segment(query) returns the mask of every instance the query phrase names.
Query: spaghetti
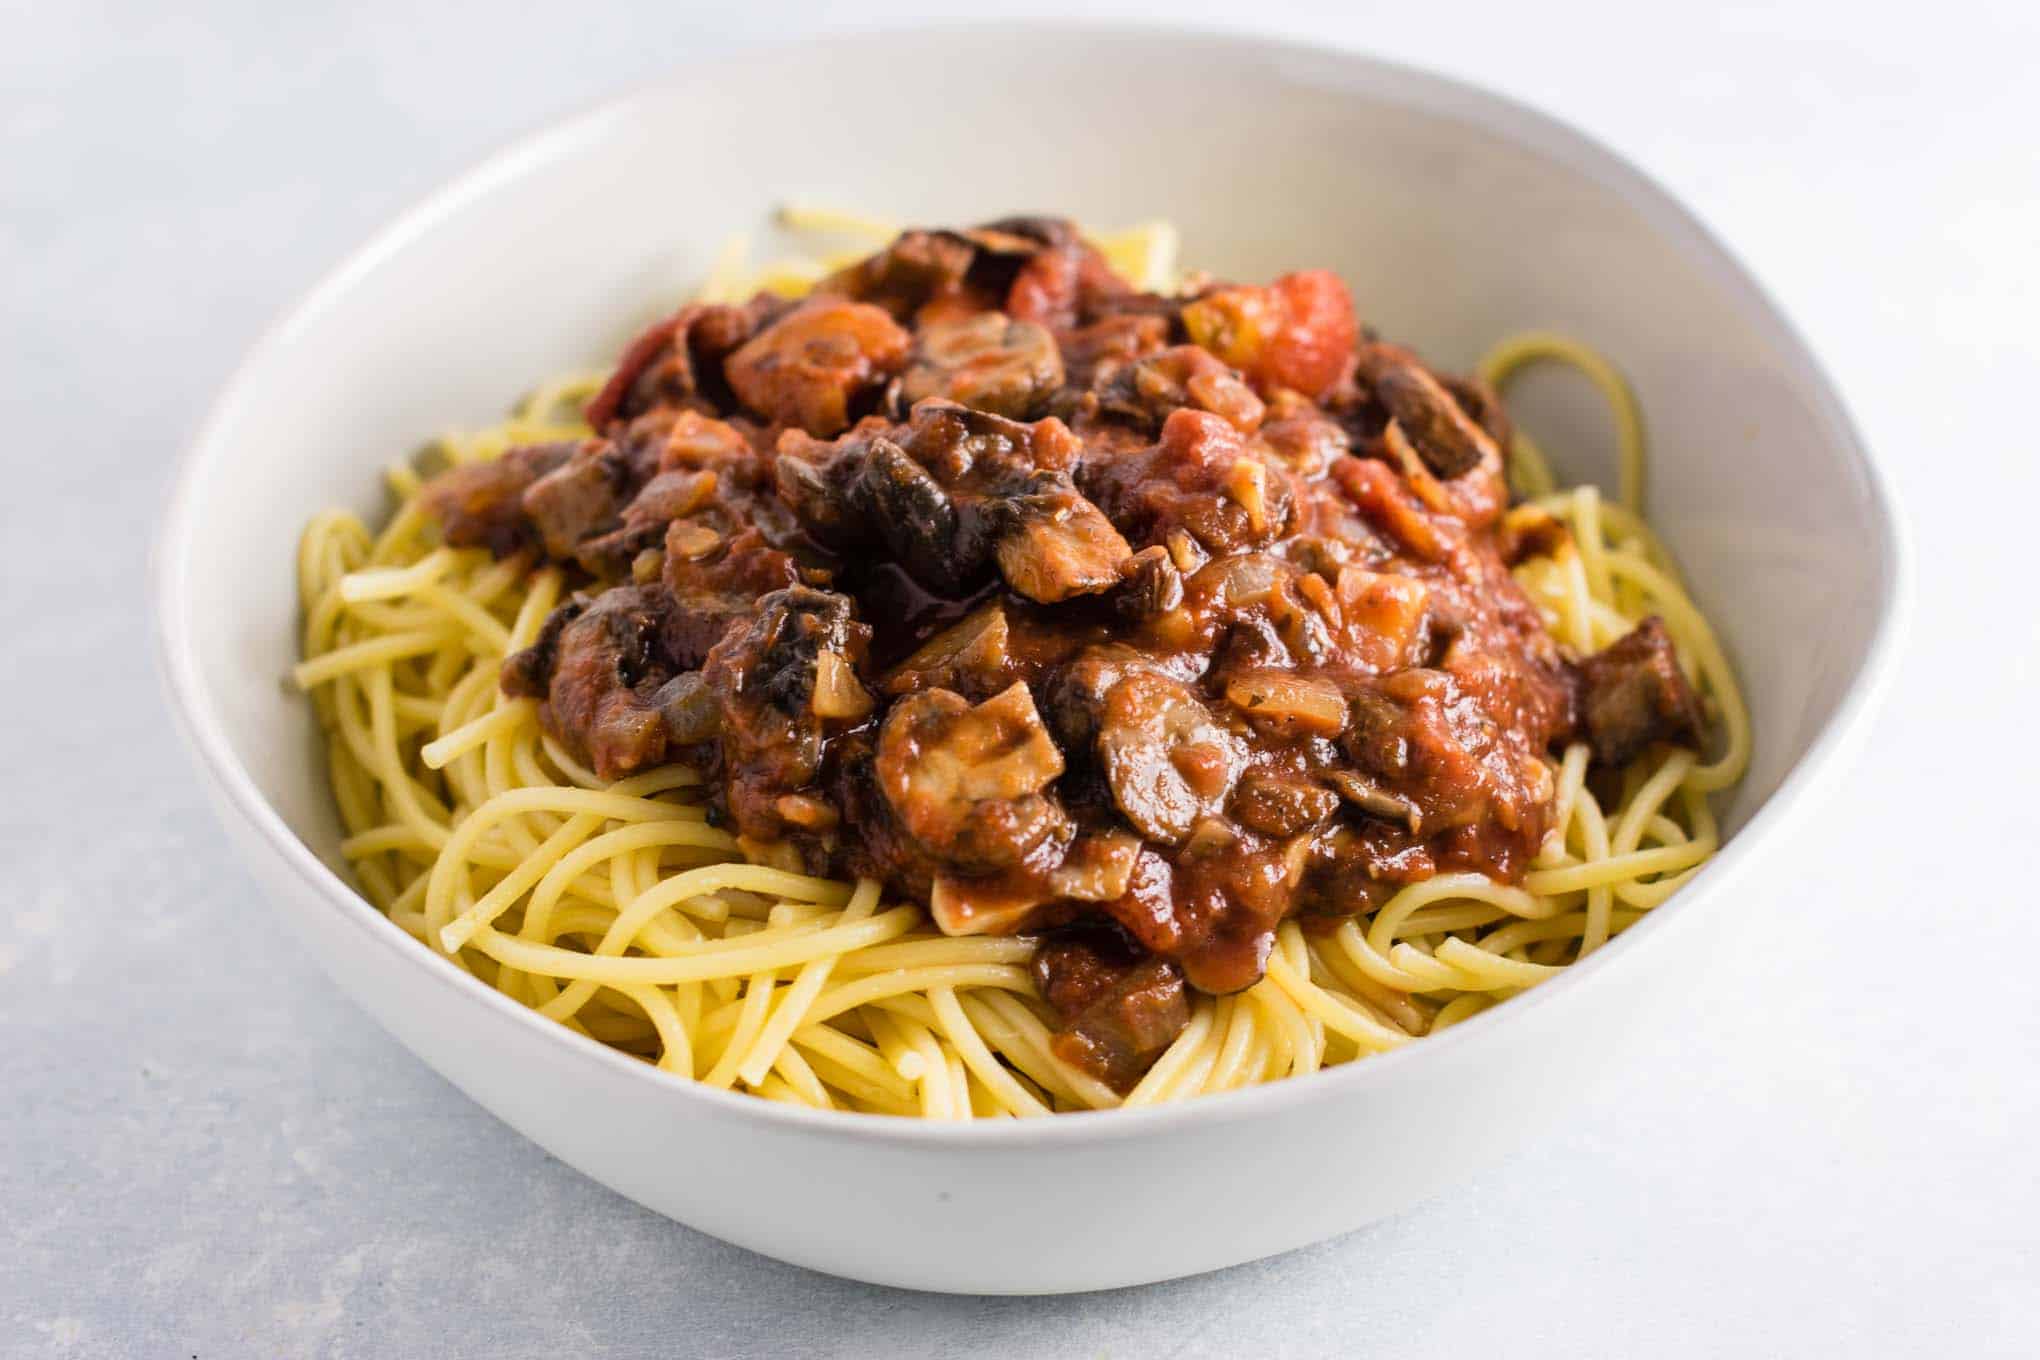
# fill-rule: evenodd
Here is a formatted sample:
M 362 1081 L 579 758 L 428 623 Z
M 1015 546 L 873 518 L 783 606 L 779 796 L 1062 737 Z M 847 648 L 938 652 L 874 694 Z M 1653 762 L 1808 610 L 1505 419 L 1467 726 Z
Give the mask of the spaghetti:
M 387 467 L 397 509 L 379 533 L 344 511 L 318 515 L 304 531 L 299 558 L 304 660 L 294 675 L 316 706 L 345 837 L 341 847 L 365 896 L 407 933 L 486 984 L 577 1032 L 694 1081 L 804 1106 L 953 1120 L 1157 1104 L 1301 1074 L 1389 1050 L 1489 1009 L 1607 944 L 1692 877 L 1720 843 L 1708 796 L 1737 782 L 1750 756 L 1750 722 L 1726 656 L 1640 512 L 1644 433 L 1627 386 L 1599 354 L 1558 336 L 1525 335 L 1504 343 L 1481 367 L 1498 387 L 1529 362 L 1570 364 L 1608 396 L 1622 449 L 1621 499 L 1610 504 L 1591 486 L 1559 489 L 1540 450 L 1519 435 L 1510 462 L 1520 496 L 1565 525 L 1563 542 L 1515 569 L 1551 634 L 1580 655 L 1606 647 L 1651 614 L 1660 616 L 1719 730 L 1715 757 L 1658 745 L 1611 779 L 1589 779 L 1590 748 L 1576 741 L 1556 762 L 1552 828 L 1519 885 L 1449 871 L 1402 888 L 1375 909 L 1318 932 L 1283 922 L 1261 981 L 1231 996 L 1196 996 L 1189 1023 L 1124 1096 L 1053 1052 L 1053 1016 L 1035 991 L 1027 937 L 942 935 L 921 906 L 887 900 L 877 880 L 837 881 L 746 861 L 731 833 L 710 823 L 699 775 L 673 763 L 606 784 L 543 730 L 536 701 L 506 696 L 497 680 L 505 656 L 531 645 L 569 584 L 558 565 L 439 543 L 412 464 Z M 456 466 L 588 432 L 582 414 L 603 376 L 568 376 L 536 391 L 501 425 L 439 440 L 435 455 Z M 1148 227 L 1102 242 L 1120 272 L 1150 287 L 1174 279 L 1174 233 Z M 822 276 L 830 263 L 771 266 L 751 282 L 791 297 Z M 854 235 L 890 230 L 852 219 L 790 213 L 793 225 Z M 741 246 L 720 264 L 709 294 L 738 298 Z

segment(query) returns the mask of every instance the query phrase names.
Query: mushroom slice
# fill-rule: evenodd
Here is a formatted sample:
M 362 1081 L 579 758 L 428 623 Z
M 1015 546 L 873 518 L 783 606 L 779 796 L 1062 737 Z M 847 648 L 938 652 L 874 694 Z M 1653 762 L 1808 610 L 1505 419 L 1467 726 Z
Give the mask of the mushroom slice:
M 938 397 L 1020 420 L 1063 384 L 1064 365 L 1054 336 L 1043 326 L 992 311 L 921 327 L 912 358 L 901 379 L 901 399 L 909 406 L 929 397 Z
M 1013 867 L 1051 837 L 1067 837 L 1068 823 L 1059 806 L 1042 792 L 1064 770 L 1064 758 L 1044 726 L 1025 683 L 1019 682 L 975 707 L 955 692 L 936 688 L 908 696 L 889 711 L 880 734 L 875 765 L 878 784 L 901 828 L 929 854 L 966 875 Z
M 982 693 L 1004 669 L 1009 655 L 1010 628 L 1004 608 L 994 601 L 932 637 L 894 667 L 883 683 L 888 693 L 901 694 L 935 687 Z
M 1348 769 L 1332 769 L 1323 772 L 1323 777 L 1343 798 L 1371 816 L 1405 825 L 1412 836 L 1422 834 L 1422 817 L 1420 809 L 1412 800 L 1391 791 L 1359 772 Z
M 822 438 L 836 434 L 851 425 L 850 409 L 857 396 L 895 371 L 905 358 L 911 339 L 884 310 L 868 304 L 817 296 L 746 341 L 726 362 L 726 376 L 734 393 L 749 410 Z
M 1142 843 L 1126 832 L 1107 831 L 1082 836 L 1070 846 L 1061 865 L 1049 875 L 1049 884 L 1057 896 L 1081 901 L 1101 903 L 1115 901 L 1128 892 Z
M 1115 803 L 1131 825 L 1148 839 L 1173 845 L 1183 841 L 1199 818 L 1219 813 L 1246 761 L 1241 740 L 1219 724 L 1198 697 L 1183 683 L 1151 671 L 1135 670 L 1121 678 L 1106 694 L 1098 718 L 1098 750 Z
M 1099 593 L 1117 585 L 1132 548 L 1102 512 L 1071 485 L 1065 473 L 1040 471 L 1031 478 L 1026 491 L 998 502 L 998 514 L 1006 524 L 995 545 L 995 555 L 1002 575 L 1012 590 L 1038 603 L 1056 603 L 1078 595 Z
M 1487 461 L 1500 468 L 1501 454 L 1493 436 L 1463 409 L 1450 391 L 1409 352 L 1395 345 L 1376 343 L 1362 347 L 1358 369 L 1424 464 L 1434 475 L 1447 480 L 1461 476 Z
M 1098 385 L 1099 409 L 1157 433 L 1169 414 L 1180 407 L 1192 407 L 1214 414 L 1243 433 L 1250 434 L 1261 426 L 1266 406 L 1235 370 L 1198 345 L 1179 345 L 1134 360 L 1112 369 Z
M 1280 670 L 1255 669 L 1233 676 L 1226 685 L 1226 696 L 1231 705 L 1257 725 L 1278 732 L 1327 737 L 1336 736 L 1343 730 L 1347 719 L 1347 701 L 1341 691 L 1327 680 Z

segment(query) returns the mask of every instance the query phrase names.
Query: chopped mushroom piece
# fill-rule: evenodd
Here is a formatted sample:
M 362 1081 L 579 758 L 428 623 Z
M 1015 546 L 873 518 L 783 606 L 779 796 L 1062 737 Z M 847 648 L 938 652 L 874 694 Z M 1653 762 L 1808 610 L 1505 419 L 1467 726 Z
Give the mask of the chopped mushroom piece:
M 1359 372 L 1386 406 L 1428 470 L 1445 479 L 1456 478 L 1485 463 L 1498 470 L 1501 463 L 1500 450 L 1493 436 L 1464 411 L 1444 384 L 1421 365 L 1410 352 L 1397 346 L 1376 342 L 1360 349 Z
M 577 446 L 571 442 L 513 448 L 494 460 L 457 465 L 434 477 L 421 492 L 422 503 L 440 522 L 444 541 L 454 547 L 486 547 L 499 559 L 529 544 L 535 536 L 523 513 L 522 498 L 530 486 L 568 461 Z
M 880 305 L 901 321 L 909 320 L 924 306 L 961 288 L 976 251 L 963 234 L 943 231 L 910 230 L 901 234 L 885 249 L 830 276 L 815 287 L 817 295 L 839 295 Z
M 509 692 L 541 698 L 541 717 L 576 759 L 589 764 L 601 779 L 614 780 L 663 762 L 667 757 L 667 733 L 659 691 L 679 669 L 666 636 L 673 622 L 670 598 L 656 588 L 632 586 L 608 590 L 590 602 L 574 601 L 560 607 L 548 620 L 533 647 L 506 659 L 502 681 Z
M 1349 769 L 1335 769 L 1326 772 L 1326 778 L 1340 796 L 1369 815 L 1406 826 L 1411 835 L 1422 834 L 1422 813 L 1413 801 L 1401 795 L 1390 792 L 1368 776 Z
M 1063 362 L 1054 337 L 1045 327 L 990 310 L 957 320 L 923 326 L 917 338 L 912 357 L 900 381 L 901 399 L 909 406 L 928 398 L 940 398 L 1017 419 L 1026 419 L 1063 383 Z
M 1181 572 L 1165 546 L 1153 545 L 1140 551 L 1127 560 L 1122 568 L 1123 584 L 1115 596 L 1115 602 L 1122 613 L 1136 621 L 1167 613 L 1179 607 L 1184 600 L 1184 586 Z
M 1704 725 L 1698 699 L 1679 666 L 1675 647 L 1661 620 L 1653 614 L 1630 633 L 1580 664 L 1585 726 L 1598 763 L 1613 766 L 1623 766 L 1655 741 L 1664 741 L 1696 747 Z
M 1123 943 L 1088 933 L 1051 939 L 1038 952 L 1034 968 L 1038 991 L 1063 1020 L 1051 1044 L 1055 1054 L 1066 1062 L 1093 1073 L 1124 1094 L 1189 1023 L 1190 1007 L 1181 972 L 1163 959 L 1141 957 Z
M 880 307 L 816 297 L 766 328 L 731 355 L 726 365 L 727 378 L 738 399 L 751 411 L 817 436 L 834 435 L 851 425 L 853 402 L 901 366 L 911 345 L 910 337 Z
M 786 841 L 818 869 L 827 863 L 829 841 L 804 834 L 809 829 L 788 823 L 779 806 L 780 797 L 814 787 L 822 771 L 828 738 L 846 722 L 818 711 L 815 701 L 823 654 L 833 654 L 856 663 L 868 644 L 869 628 L 855 621 L 852 601 L 839 594 L 797 586 L 768 593 L 756 603 L 754 615 L 734 620 L 706 657 L 701 675 L 717 699 L 726 804 L 741 836 L 760 846 Z
M 1097 748 L 1115 803 L 1135 829 L 1148 839 L 1168 844 L 1181 843 L 1198 817 L 1221 811 L 1245 760 L 1241 739 L 1220 725 L 1188 687 L 1166 676 L 1137 669 L 1123 676 L 1105 695 L 1097 717 Z
M 1101 411 L 1127 419 L 1151 432 L 1157 432 L 1170 413 L 1179 408 L 1190 407 L 1214 414 L 1247 435 L 1261 426 L 1265 405 L 1238 373 L 1199 345 L 1181 345 L 1105 369 L 1097 392 Z
M 935 688 L 909 696 L 893 706 L 881 730 L 875 766 L 879 786 L 902 829 L 936 857 L 963 870 L 990 871 L 1016 866 L 1050 838 L 1068 839 L 1068 823 L 1059 806 L 1042 792 L 1065 769 L 1062 754 L 1045 729 L 1026 684 L 1018 683 L 975 707 L 955 692 Z
M 1071 485 L 1066 473 L 1042 472 L 1029 479 L 1026 490 L 1003 501 L 1003 522 L 994 551 L 1003 578 L 1015 592 L 1038 603 L 1051 604 L 1077 596 L 1102 592 L 1118 584 L 1122 567 L 1133 551 L 1112 523 Z
M 943 688 L 966 693 L 987 693 L 1005 673 L 1009 657 L 1010 629 L 1004 607 L 992 602 L 935 635 L 894 667 L 883 682 L 888 693 L 903 694 L 923 689 Z

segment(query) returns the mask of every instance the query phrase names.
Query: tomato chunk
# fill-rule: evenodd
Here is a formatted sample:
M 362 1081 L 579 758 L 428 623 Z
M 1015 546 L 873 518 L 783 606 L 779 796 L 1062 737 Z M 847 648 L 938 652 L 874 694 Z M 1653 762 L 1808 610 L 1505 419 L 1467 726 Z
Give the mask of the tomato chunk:
M 1240 286 L 1223 289 L 1183 308 L 1183 319 L 1193 341 L 1242 372 L 1264 393 L 1286 388 L 1320 400 L 1345 376 L 1351 362 L 1359 328 L 1350 296 L 1343 282 L 1328 270 L 1310 270 L 1284 275 L 1265 287 Z

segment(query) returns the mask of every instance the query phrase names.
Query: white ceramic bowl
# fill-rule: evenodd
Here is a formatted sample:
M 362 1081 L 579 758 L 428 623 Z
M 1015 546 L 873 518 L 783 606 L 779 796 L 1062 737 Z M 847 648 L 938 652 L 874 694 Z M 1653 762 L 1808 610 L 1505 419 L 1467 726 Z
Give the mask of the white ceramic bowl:
M 715 59 L 520 141 L 408 213 L 343 264 L 258 345 L 220 398 L 179 472 L 156 559 L 162 658 L 176 712 L 227 827 L 268 896 L 247 906 L 289 919 L 336 981 L 406 1045 L 476 1100 L 575 1168 L 680 1221 L 781 1259 L 876 1282 L 949 1291 L 1050 1292 L 1127 1285 L 1222 1267 L 1319 1240 L 1396 1211 L 1513 1147 L 1660 1015 L 1699 1007 L 1694 981 L 1730 903 L 1859 730 L 1892 657 L 1905 572 L 1891 500 L 1827 380 L 1785 320 L 1721 244 L 1646 177 L 1562 124 L 1491 93 L 1350 54 L 1234 37 L 1047 24 L 830 37 Z M 535 378 L 607 360 L 637 326 L 682 298 L 730 231 L 769 233 L 769 208 L 788 196 L 935 223 L 1039 209 L 1111 226 L 1162 216 L 1181 226 L 1190 262 L 1249 280 L 1315 264 L 1341 270 L 1367 319 L 1452 368 L 1514 328 L 1550 325 L 1600 345 L 1636 382 L 1654 437 L 1651 509 L 1738 662 L 1755 717 L 1756 759 L 1729 809 L 1727 847 L 1677 898 L 1578 969 L 1442 1036 L 1335 1072 L 1157 1111 L 969 1128 L 803 1110 L 688 1085 L 569 1033 L 460 974 L 390 925 L 348 886 L 309 707 L 281 683 L 297 646 L 293 545 L 308 515 L 335 504 L 381 514 L 380 466 L 438 428 L 489 420 Z M 1531 415 L 1548 448 L 1605 448 L 1600 411 L 1547 399 Z

